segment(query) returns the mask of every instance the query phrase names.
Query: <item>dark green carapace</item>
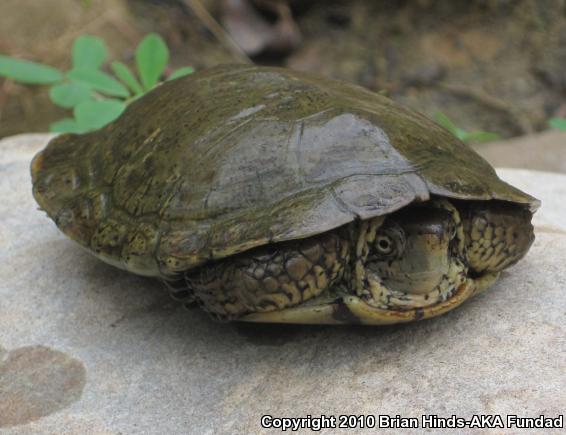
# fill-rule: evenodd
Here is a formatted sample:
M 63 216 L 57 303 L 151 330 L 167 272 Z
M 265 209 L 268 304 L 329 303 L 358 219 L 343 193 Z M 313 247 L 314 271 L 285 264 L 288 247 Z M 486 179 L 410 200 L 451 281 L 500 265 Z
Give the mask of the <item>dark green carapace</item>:
M 218 318 L 268 322 L 385 324 L 430 317 L 447 311 L 494 282 L 500 271 L 524 257 L 534 238 L 531 217 L 539 201 L 500 180 L 491 166 L 464 144 L 429 119 L 360 87 L 310 74 L 276 68 L 226 65 L 168 82 L 131 104 L 117 121 L 91 134 L 57 136 L 32 162 L 33 193 L 38 203 L 64 233 L 108 263 L 132 272 L 165 280 L 179 300 L 195 301 Z

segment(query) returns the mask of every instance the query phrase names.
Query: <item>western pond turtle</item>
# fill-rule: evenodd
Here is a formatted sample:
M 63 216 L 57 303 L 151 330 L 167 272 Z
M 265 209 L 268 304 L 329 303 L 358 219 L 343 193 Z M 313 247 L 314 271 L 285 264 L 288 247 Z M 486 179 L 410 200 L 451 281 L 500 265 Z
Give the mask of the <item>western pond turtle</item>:
M 63 134 L 53 139 L 32 161 L 33 195 L 42 209 L 53 219 L 61 231 L 105 262 L 140 275 L 158 277 L 168 283 L 173 295 L 187 303 L 195 302 L 217 318 L 262 322 L 387 324 L 431 317 L 446 312 L 491 285 L 502 270 L 523 258 L 534 239 L 531 217 L 540 202 L 499 179 L 491 166 L 466 145 L 431 120 L 380 95 L 351 84 L 281 68 L 231 65 L 216 67 L 165 83 L 132 103 L 120 118 L 100 130 L 85 134 Z

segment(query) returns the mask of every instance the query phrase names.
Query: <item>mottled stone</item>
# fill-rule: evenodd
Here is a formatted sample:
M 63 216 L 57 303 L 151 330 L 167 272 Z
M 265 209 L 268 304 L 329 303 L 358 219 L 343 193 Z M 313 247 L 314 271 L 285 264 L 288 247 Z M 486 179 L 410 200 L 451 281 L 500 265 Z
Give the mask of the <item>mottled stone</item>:
M 95 434 L 270 433 L 260 428 L 261 415 L 288 416 L 355 414 L 386 414 L 419 417 L 423 414 L 469 417 L 475 414 L 557 415 L 566 409 L 565 383 L 566 359 L 566 175 L 503 169 L 500 176 L 541 199 L 543 204 L 535 219 L 537 238 L 528 256 L 506 273 L 495 287 L 439 318 L 410 324 L 385 327 L 313 327 L 215 323 L 199 310 L 187 311 L 170 299 L 161 283 L 120 271 L 99 261 L 58 232 L 53 223 L 38 210 L 32 198 L 28 166 L 33 154 L 47 138 L 21 136 L 0 141 L 0 345 L 3 364 L 19 349 L 48 349 L 66 357 L 34 359 L 43 376 L 53 372 L 61 361 L 77 361 L 65 367 L 84 367 L 86 382 L 73 397 L 37 419 L 3 428 L 2 434 Z M 41 384 L 19 365 L 11 365 L 9 384 L 32 379 L 29 392 Z M 53 399 L 53 388 L 49 388 L 44 404 Z M 499 429 L 492 433 L 530 433 Z

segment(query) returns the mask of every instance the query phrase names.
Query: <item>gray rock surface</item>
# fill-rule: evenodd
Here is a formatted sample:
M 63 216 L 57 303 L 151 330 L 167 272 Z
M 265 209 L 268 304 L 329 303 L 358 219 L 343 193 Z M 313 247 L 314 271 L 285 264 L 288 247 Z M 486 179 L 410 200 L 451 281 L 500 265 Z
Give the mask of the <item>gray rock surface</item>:
M 32 198 L 28 167 L 31 157 L 46 142 L 46 136 L 30 135 L 0 140 L 0 402 L 0 432 L 4 434 L 90 434 L 273 433 L 260 427 L 260 417 L 265 414 L 289 417 L 350 414 L 397 415 L 419 418 L 423 413 L 470 418 L 474 414 L 517 414 L 521 416 L 557 416 L 566 410 L 566 175 L 502 169 L 501 176 L 543 200 L 543 206 L 535 218 L 537 239 L 527 258 L 507 272 L 495 287 L 442 317 L 416 323 L 386 327 L 312 327 L 214 323 L 198 310 L 187 311 L 171 301 L 160 283 L 122 272 L 104 264 L 61 235 L 44 214 L 38 211 Z M 498 430 L 492 433 L 538 433 L 542 431 Z M 421 429 L 400 433 L 419 433 Z
M 526 136 L 482 144 L 474 146 L 475 150 L 487 160 L 495 167 L 506 167 L 548 171 L 566 173 L 566 132 L 554 130 L 548 130 L 543 132 Z

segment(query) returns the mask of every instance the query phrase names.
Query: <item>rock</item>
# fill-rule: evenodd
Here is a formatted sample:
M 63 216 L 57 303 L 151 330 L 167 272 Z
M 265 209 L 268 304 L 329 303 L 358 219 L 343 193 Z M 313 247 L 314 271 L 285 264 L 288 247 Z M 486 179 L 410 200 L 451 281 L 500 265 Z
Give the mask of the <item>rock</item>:
M 11 137 L 0 142 L 0 332 L 0 430 L 4 434 L 56 433 L 61 434 L 114 433 L 259 433 L 261 416 L 291 417 L 350 414 L 359 415 L 397 415 L 420 418 L 424 414 L 470 418 L 474 414 L 556 417 L 565 410 L 566 302 L 566 175 L 502 169 L 501 176 L 544 201 L 535 219 L 537 239 L 528 256 L 504 275 L 495 287 L 440 318 L 410 324 L 385 327 L 313 327 L 215 323 L 199 310 L 186 311 L 171 300 L 160 283 L 126 273 L 104 264 L 64 237 L 37 207 L 32 198 L 28 165 L 33 154 L 43 146 L 47 136 Z M 515 428 L 499 432 L 518 432 Z
M 503 166 L 508 167 L 557 172 L 566 173 L 566 132 L 554 130 L 549 130 L 541 133 L 500 141 L 477 145 L 474 147 L 476 151 L 492 164 L 496 167 Z

